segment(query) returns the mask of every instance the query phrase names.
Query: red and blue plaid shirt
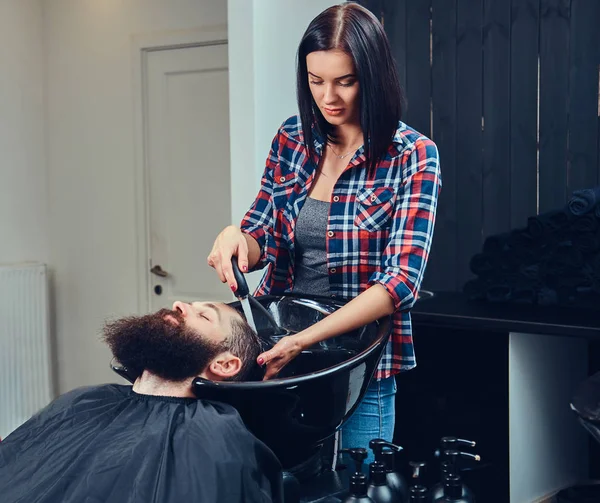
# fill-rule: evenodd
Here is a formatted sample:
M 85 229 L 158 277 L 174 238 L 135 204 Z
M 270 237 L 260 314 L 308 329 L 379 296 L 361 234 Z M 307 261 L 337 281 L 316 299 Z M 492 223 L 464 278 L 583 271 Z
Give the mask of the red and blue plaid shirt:
M 423 276 L 432 240 L 437 201 L 441 185 L 437 146 L 429 139 L 400 122 L 389 149 L 375 169 L 368 169 L 363 147 L 359 148 L 336 183 L 331 197 L 326 242 L 330 289 L 332 296 L 354 298 L 373 284 L 380 284 L 387 289 L 394 302 L 393 332 L 376 374 L 376 378 L 384 378 L 416 366 L 413 344 L 410 309 L 414 304 Z M 267 267 L 255 295 L 278 294 L 293 291 L 294 275 L 294 241 L 296 220 L 311 186 L 323 147 L 323 140 L 315 138 L 316 159 L 309 160 L 299 117 L 295 116 L 284 122 L 273 141 L 257 198 L 242 220 L 241 229 L 256 239 L 261 249 L 261 257 L 254 269 Z

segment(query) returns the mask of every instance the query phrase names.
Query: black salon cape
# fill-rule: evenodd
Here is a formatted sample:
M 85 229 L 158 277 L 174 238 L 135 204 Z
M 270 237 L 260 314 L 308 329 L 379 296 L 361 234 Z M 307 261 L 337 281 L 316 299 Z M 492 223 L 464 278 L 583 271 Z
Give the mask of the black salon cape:
M 224 404 L 193 399 L 148 396 L 135 393 L 130 386 L 106 385 L 78 389 L 63 395 L 0 442 L 0 503 L 207 503 L 274 502 L 281 474 L 278 460 L 268 448 L 249 433 L 235 409 Z

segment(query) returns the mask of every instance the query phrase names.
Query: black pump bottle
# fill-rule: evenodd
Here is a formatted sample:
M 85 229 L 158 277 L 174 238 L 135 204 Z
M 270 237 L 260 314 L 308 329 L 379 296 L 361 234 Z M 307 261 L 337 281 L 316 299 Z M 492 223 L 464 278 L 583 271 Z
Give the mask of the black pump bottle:
M 384 464 L 378 461 L 374 461 L 369 465 L 370 481 L 367 491 L 367 495 L 372 499 L 374 503 L 396 503 L 399 501 L 396 494 L 387 483 L 386 478 L 386 468 Z
M 374 454 L 375 460 L 384 464 L 386 473 L 386 480 L 388 485 L 394 493 L 398 503 L 409 503 L 409 496 L 408 485 L 404 478 L 396 471 L 395 462 L 395 454 L 403 449 L 401 447 L 381 439 L 374 439 L 369 442 L 369 446 Z
M 344 499 L 342 503 L 374 503 L 372 499 L 367 496 L 368 480 L 366 476 L 362 472 L 362 464 L 368 455 L 367 450 L 363 448 L 355 448 L 353 449 L 343 449 L 339 451 L 343 453 L 348 453 L 355 463 L 356 465 L 356 472 L 350 477 L 350 486 L 349 495 Z
M 440 482 L 430 489 L 430 501 L 435 501 L 444 495 L 444 482 L 448 475 L 453 474 L 460 474 L 457 462 L 458 456 L 470 457 L 470 458 L 478 461 L 481 458 L 468 453 L 459 453 L 455 459 L 451 460 L 446 456 L 445 452 L 452 450 L 457 450 L 464 447 L 471 448 L 476 447 L 476 442 L 451 436 L 446 436 L 441 438 L 440 443 L 441 450 L 436 451 L 436 456 L 441 458 L 440 469 Z M 472 496 L 470 489 L 463 484 L 463 492 L 462 496 L 468 497 Z
M 451 474 L 446 477 L 444 484 L 443 495 L 439 498 L 435 500 L 435 503 L 475 503 L 475 498 L 471 495 L 463 496 L 463 485 L 459 475 Z
M 475 503 L 475 498 L 471 491 L 462 483 L 458 466 L 458 457 L 464 457 L 479 461 L 480 456 L 451 449 L 443 452 L 447 460 L 448 471 L 443 477 L 441 484 L 442 490 L 441 495 L 439 491 L 439 484 L 436 488 L 435 494 L 432 490 L 432 496 L 431 503 Z

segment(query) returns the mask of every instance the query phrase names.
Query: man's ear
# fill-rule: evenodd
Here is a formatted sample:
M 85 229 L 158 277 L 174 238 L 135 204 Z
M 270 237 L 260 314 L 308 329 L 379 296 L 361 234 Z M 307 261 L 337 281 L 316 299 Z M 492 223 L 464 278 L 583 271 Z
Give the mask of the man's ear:
M 228 351 L 225 351 L 216 356 L 207 367 L 206 372 L 212 380 L 219 380 L 230 379 L 239 373 L 242 367 L 242 360 Z

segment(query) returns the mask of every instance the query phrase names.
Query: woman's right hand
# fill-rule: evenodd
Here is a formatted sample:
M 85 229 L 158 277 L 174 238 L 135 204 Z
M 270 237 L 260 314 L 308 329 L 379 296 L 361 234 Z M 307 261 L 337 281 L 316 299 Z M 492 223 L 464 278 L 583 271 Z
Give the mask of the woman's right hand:
M 227 283 L 234 293 L 237 289 L 237 284 L 233 272 L 231 260 L 232 256 L 238 257 L 238 264 L 241 272 L 245 274 L 248 270 L 248 244 L 244 235 L 238 227 L 231 225 L 223 230 L 216 238 L 211 251 L 207 259 L 207 264 L 215 269 L 222 283 Z

